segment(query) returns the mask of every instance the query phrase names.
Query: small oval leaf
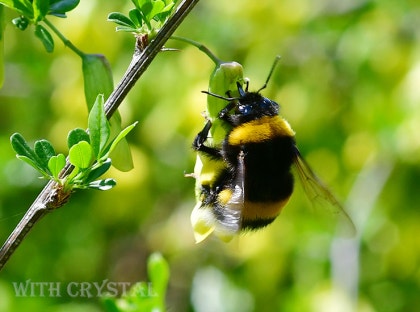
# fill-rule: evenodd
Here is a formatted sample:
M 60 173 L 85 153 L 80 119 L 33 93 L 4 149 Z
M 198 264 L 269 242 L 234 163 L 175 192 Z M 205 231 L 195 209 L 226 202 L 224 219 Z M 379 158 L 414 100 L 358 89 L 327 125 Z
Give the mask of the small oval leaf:
M 24 138 L 20 133 L 14 133 L 11 137 L 10 139 L 12 147 L 16 153 L 20 156 L 24 156 L 30 159 L 35 163 L 39 163 L 36 155 L 32 148 L 30 147 Z
M 50 14 L 55 15 L 64 16 L 65 18 L 65 13 L 74 9 L 79 4 L 80 0 L 60 0 L 56 1 L 50 1 Z
M 137 9 L 133 9 L 129 11 L 129 17 L 132 22 L 135 26 L 136 28 L 140 28 L 143 24 L 143 19 L 141 15 Z
M 119 25 L 129 27 L 136 28 L 136 26 L 130 18 L 119 12 L 113 12 L 109 14 L 107 20 L 113 22 L 114 22 Z
M 161 297 L 164 298 L 166 289 L 169 279 L 169 266 L 167 262 L 160 253 L 154 253 L 149 257 L 147 265 L 148 275 L 153 286 L 154 291 Z
M 12 22 L 17 28 L 23 31 L 27 28 L 29 24 L 29 20 L 25 17 L 23 16 L 12 19 Z
M 87 182 L 90 182 L 95 180 L 101 176 L 107 171 L 108 171 L 111 165 L 111 159 L 107 159 L 101 166 L 91 171 L 86 179 Z
M 49 0 L 33 0 L 32 3 L 32 7 L 34 14 L 34 21 L 37 22 L 42 21 L 45 17 L 47 14 L 49 10 Z
M 82 141 L 86 141 L 86 142 L 90 143 L 90 139 L 89 135 L 85 130 L 80 128 L 76 128 L 76 129 L 71 130 L 68 135 L 67 140 L 68 147 L 69 149 L 74 145 Z
M 48 140 L 43 139 L 35 142 L 34 147 L 34 151 L 43 167 L 43 169 L 48 170 L 48 163 L 51 157 L 56 155 L 54 154 L 56 154 L 54 149 L 52 145 Z
M 112 188 L 116 185 L 116 181 L 114 179 L 110 178 L 108 179 L 94 181 L 88 184 L 88 188 L 100 190 L 104 191 Z
M 20 160 L 24 161 L 36 170 L 44 175 L 45 175 L 45 172 L 42 171 L 42 168 L 39 167 L 37 163 L 35 163 L 32 159 L 22 155 L 17 155 L 16 157 Z
M 99 94 L 103 94 L 105 99 L 109 97 L 112 92 L 114 88 L 113 83 L 113 78 L 111 68 L 107 59 L 103 55 L 99 54 L 84 54 L 82 58 L 82 67 L 84 84 L 85 97 L 89 112 L 91 110 Z
M 82 141 L 72 146 L 69 152 L 69 160 L 72 165 L 81 169 L 85 169 L 89 167 L 91 165 L 93 158 L 93 154 L 91 145 L 87 142 L 86 141 Z
M 105 115 L 104 108 L 104 99 L 103 95 L 98 95 L 94 105 L 91 110 L 89 114 L 88 121 L 89 132 L 91 145 L 93 150 L 94 156 L 98 159 L 102 156 L 102 152 L 104 151 L 105 147 L 110 135 L 110 128 L 109 123 Z
M 66 162 L 65 156 L 63 154 L 59 154 L 55 156 L 53 156 L 51 157 L 48 162 L 48 167 L 54 179 L 58 179 L 61 171 L 65 166 Z
M 54 42 L 52 37 L 48 30 L 46 28 L 39 24 L 37 24 L 35 28 L 35 35 L 40 39 L 44 46 L 47 52 L 51 53 L 54 49 Z

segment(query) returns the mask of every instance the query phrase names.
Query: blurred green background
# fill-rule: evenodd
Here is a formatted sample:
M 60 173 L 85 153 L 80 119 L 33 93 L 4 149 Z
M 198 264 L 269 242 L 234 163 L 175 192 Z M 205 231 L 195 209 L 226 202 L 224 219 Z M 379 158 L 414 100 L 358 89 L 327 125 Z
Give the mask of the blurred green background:
M 165 45 L 182 51 L 160 53 L 120 108 L 125 126 L 139 119 L 139 126 L 127 137 L 132 147 L 135 169 L 127 173 L 112 171 L 109 175 L 117 179 L 117 187 L 108 192 L 82 191 L 75 194 L 68 205 L 46 216 L 30 233 L 0 274 L 0 311 L 103 311 L 99 298 L 60 296 L 16 297 L 13 282 L 58 282 L 65 286 L 72 282 L 147 281 L 145 260 L 153 251 L 160 251 L 169 262 L 171 271 L 166 307 L 171 311 L 416 311 L 420 305 L 420 217 L 420 6 L 415 0 L 397 1 L 223 0 L 202 0 L 175 33 L 204 43 L 225 61 L 235 60 L 243 65 L 252 89 L 256 90 L 263 84 L 275 56 L 280 53 L 282 59 L 263 95 L 281 103 L 281 113 L 296 131 L 299 149 L 312 167 L 342 200 L 358 229 L 358 235 L 352 240 L 338 238 L 326 229 L 318 214 L 311 213 L 311 206 L 299 186 L 281 216 L 267 230 L 241 236 L 233 243 L 226 244 L 212 238 L 197 246 L 194 242 L 189 217 L 195 204 L 193 179 L 184 178 L 184 173 L 193 171 L 195 156 L 190 146 L 193 138 L 202 127 L 206 98 L 200 91 L 206 90 L 213 63 L 195 48 L 173 41 Z M 3 243 L 44 185 L 30 167 L 16 159 L 8 140 L 12 133 L 21 132 L 29 142 L 46 137 L 59 151 L 66 152 L 66 133 L 74 127 L 86 127 L 87 119 L 80 59 L 57 40 L 54 54 L 47 54 L 30 29 L 22 33 L 9 23 L 5 35 L 5 83 L 0 93 L 0 238 Z M 115 10 L 126 13 L 133 7 L 129 1 L 84 1 L 64 19 L 49 18 L 83 52 L 105 54 L 111 64 L 117 84 L 130 61 L 133 44 L 132 35 L 114 32 L 115 25 L 106 21 L 107 14 Z M 17 16 L 6 10 L 8 20 Z

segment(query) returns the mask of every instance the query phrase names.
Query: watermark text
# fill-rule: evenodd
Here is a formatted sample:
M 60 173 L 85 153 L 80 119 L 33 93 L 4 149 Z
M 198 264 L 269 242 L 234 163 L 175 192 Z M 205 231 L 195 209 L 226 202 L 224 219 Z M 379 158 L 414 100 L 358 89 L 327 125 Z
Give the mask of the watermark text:
M 29 279 L 23 282 L 12 282 L 16 297 L 60 297 L 64 296 L 85 298 L 104 297 L 111 297 L 124 296 L 133 284 L 130 282 L 121 282 L 111 281 L 107 279 L 100 281 L 86 282 L 88 281 L 80 282 L 73 281 L 65 283 L 63 282 L 46 282 L 32 281 Z M 143 283 L 145 287 L 138 288 L 140 292 L 138 296 L 147 297 L 157 296 L 156 295 L 153 290 L 152 283 Z

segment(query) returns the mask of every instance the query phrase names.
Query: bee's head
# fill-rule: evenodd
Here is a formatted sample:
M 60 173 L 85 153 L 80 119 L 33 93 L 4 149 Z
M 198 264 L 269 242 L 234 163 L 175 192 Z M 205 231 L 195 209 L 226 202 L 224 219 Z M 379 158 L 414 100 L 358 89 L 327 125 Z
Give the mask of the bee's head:
M 238 90 L 240 97 L 238 98 L 235 113 L 243 116 L 247 116 L 251 119 L 258 118 L 265 116 L 273 116 L 278 115 L 279 105 L 275 102 L 267 98 L 262 96 L 259 91 L 255 92 L 248 92 L 248 83 L 244 91 L 240 83 L 237 83 Z

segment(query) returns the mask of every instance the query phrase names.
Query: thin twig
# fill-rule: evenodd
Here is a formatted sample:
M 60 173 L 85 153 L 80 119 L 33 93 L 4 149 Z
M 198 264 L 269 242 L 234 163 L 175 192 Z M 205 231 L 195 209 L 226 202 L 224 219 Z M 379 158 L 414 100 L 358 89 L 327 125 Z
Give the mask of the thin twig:
M 85 53 L 84 53 L 80 50 L 68 39 L 53 25 L 49 20 L 45 18 L 44 20 L 43 20 L 46 25 L 61 39 L 64 44 L 74 52 L 81 57 L 84 57 Z
M 189 13 L 199 0 L 184 0 L 179 5 L 176 11 L 165 24 L 151 43 L 141 52 L 136 49 L 131 64 L 120 82 L 108 99 L 105 104 L 105 112 L 108 119 L 111 117 L 131 89 L 150 64 L 167 40 L 173 33 L 183 20 Z M 10 257 L 34 225 L 47 213 L 60 207 L 68 200 L 69 194 L 62 194 L 59 185 L 53 181 L 49 181 L 25 214 L 6 241 L 0 250 L 0 271 L 4 266 Z M 72 169 L 68 162 L 60 175 L 62 178 L 70 173 Z

